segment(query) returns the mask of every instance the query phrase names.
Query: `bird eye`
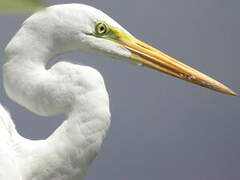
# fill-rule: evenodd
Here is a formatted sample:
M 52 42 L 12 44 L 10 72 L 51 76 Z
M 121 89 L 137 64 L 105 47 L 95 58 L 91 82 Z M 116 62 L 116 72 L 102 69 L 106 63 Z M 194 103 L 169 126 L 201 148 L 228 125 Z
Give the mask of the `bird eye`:
M 100 22 L 96 24 L 95 30 L 97 35 L 103 35 L 107 33 L 109 29 L 107 25 L 105 23 L 101 22 Z

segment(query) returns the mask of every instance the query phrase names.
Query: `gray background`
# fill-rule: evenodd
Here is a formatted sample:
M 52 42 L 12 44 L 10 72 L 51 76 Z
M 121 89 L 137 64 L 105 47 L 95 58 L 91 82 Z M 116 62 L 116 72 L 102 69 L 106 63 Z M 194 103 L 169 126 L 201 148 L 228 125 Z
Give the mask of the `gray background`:
M 86 180 L 155 180 L 159 179 L 166 180 L 240 180 L 240 101 L 239 97 L 233 97 L 219 94 L 170 77 L 146 68 L 141 68 L 118 61 L 92 55 L 85 55 L 77 53 L 70 53 L 62 58 L 81 60 L 83 64 L 87 64 L 96 68 L 103 74 L 111 97 L 112 126 L 101 151 L 91 167 Z M 84 3 L 94 6 L 104 11 L 125 27 L 136 36 L 141 39 L 194 67 L 212 76 L 221 81 L 239 93 L 240 82 L 239 71 L 240 63 L 239 59 L 240 31 L 240 1 L 236 0 L 140 0 L 123 0 L 119 1 L 103 0 L 74 0 L 70 1 Z M 9 108 L 19 132 L 24 136 L 31 139 L 40 139 L 48 137 L 62 121 L 63 117 L 49 118 L 38 117 L 25 109 L 16 105 L 6 97 L 1 84 L 1 102 Z M 1 15 L 0 20 L 0 47 L 1 60 L 3 55 L 3 50 L 9 40 L 19 28 L 22 22 L 28 15 L 19 15 L 13 16 Z M 66 0 L 49 1 L 49 4 L 70 2 Z

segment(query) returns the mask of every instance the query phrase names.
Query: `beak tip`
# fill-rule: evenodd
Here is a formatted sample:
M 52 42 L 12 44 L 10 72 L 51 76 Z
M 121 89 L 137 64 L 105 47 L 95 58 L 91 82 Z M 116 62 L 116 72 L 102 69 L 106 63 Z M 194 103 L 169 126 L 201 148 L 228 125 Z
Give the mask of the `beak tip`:
M 229 95 L 235 96 L 239 96 L 239 94 L 238 94 L 233 91 L 231 91 Z
M 222 93 L 233 96 L 238 96 L 240 94 L 235 93 L 235 92 L 228 88 Z

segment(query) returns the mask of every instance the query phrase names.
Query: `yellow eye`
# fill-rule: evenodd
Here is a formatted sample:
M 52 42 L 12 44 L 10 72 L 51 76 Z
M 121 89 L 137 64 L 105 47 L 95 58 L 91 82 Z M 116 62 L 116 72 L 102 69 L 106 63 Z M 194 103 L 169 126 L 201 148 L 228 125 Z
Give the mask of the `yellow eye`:
M 102 22 L 100 22 L 96 24 L 95 30 L 97 35 L 102 35 L 106 34 L 109 30 L 108 26 L 106 26 L 108 25 Z

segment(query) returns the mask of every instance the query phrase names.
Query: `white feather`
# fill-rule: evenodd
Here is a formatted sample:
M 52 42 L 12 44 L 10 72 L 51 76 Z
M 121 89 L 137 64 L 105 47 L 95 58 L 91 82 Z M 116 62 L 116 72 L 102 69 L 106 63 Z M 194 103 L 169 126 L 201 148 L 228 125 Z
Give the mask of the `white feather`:
M 35 141 L 26 139 L 18 134 L 12 121 L 7 111 L 0 105 L 0 159 L 0 179 L 11 180 L 79 180 L 84 177 L 89 166 L 99 150 L 110 124 L 109 99 L 102 76 L 98 71 L 90 67 L 73 64 L 67 61 L 62 61 L 53 65 L 50 69 L 46 69 L 47 63 L 54 57 L 65 52 L 77 50 L 85 52 L 98 53 L 122 58 L 129 57 L 131 53 L 126 49 L 115 43 L 88 35 L 94 31 L 94 24 L 98 21 L 104 21 L 111 25 L 119 28 L 125 31 L 121 26 L 101 11 L 89 6 L 78 4 L 71 4 L 67 5 L 57 5 L 37 13 L 26 20 L 23 25 L 6 47 L 6 59 L 3 69 L 3 73 L 4 87 L 8 96 L 18 104 L 41 116 L 53 116 L 61 114 L 65 115 L 66 119 L 56 130 L 52 135 L 45 140 Z

